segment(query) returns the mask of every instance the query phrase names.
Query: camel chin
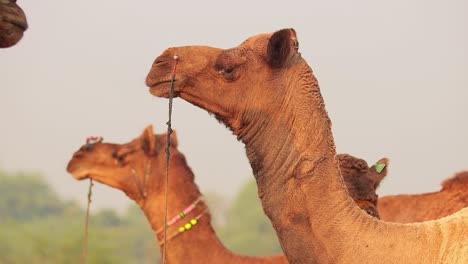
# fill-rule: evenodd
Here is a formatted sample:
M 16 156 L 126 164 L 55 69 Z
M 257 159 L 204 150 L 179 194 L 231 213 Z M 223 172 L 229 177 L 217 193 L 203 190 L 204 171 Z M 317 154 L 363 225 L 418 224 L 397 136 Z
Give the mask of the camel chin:
M 83 180 L 90 178 L 89 175 L 90 175 L 88 171 L 84 169 L 77 169 L 79 170 L 72 171 L 70 172 L 75 179 L 80 181 Z
M 23 35 L 23 31 L 15 25 L 10 25 L 7 30 L 0 30 L 0 48 L 8 48 L 15 45 L 17 43 L 22 39 Z

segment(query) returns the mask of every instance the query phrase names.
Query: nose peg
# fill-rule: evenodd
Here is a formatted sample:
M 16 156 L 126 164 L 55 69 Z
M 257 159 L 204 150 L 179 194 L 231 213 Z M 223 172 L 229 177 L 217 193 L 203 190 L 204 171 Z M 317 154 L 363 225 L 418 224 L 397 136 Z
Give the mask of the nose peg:
M 103 137 L 99 136 L 88 136 L 90 137 L 86 137 L 86 144 L 79 150 L 87 151 L 91 150 L 95 143 L 101 143 L 103 141 Z

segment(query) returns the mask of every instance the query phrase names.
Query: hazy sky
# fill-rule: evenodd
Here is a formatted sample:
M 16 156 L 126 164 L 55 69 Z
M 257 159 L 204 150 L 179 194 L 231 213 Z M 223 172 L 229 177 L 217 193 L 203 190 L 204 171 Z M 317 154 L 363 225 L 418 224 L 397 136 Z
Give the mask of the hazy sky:
M 456 172 L 468 168 L 468 121 L 466 117 L 468 110 L 468 2 L 464 0 L 430 1 L 399 0 L 387 1 L 364 0 L 346 1 L 244 1 L 182 1 L 114 0 L 86 1 L 18 0 L 28 18 L 30 28 L 17 46 L 0 51 L 0 168 L 10 171 L 26 170 L 40 171 L 63 197 L 85 202 L 88 182 L 77 182 L 64 170 L 68 161 L 88 135 L 102 135 L 107 142 L 124 143 L 139 135 L 146 124 L 153 124 L 158 134 L 166 130 L 168 100 L 150 96 L 144 80 L 155 57 L 169 46 L 200 44 L 227 48 L 236 46 L 250 36 L 287 27 L 295 27 L 301 45 L 300 50 L 313 69 L 319 81 L 332 122 L 338 152 L 347 152 L 364 158 L 371 164 L 383 156 L 391 158 L 390 174 L 381 186 L 379 194 L 416 193 L 438 190 L 441 181 Z M 178 132 L 180 150 L 185 154 L 202 191 L 215 191 L 232 196 L 245 181 L 253 177 L 243 147 L 227 129 L 204 111 L 176 98 L 173 113 L 173 126 Z M 130 203 L 122 193 L 101 185 L 95 188 L 93 206 L 122 208 Z

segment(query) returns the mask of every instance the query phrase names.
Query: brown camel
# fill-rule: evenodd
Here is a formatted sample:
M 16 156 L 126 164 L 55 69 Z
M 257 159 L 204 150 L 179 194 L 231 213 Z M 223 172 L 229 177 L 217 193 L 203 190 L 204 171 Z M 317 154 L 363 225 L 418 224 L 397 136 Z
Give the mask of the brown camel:
M 126 144 L 120 144 L 102 143 L 84 146 L 74 154 L 67 167 L 67 171 L 79 180 L 90 178 L 107 185 L 121 190 L 141 207 L 145 214 L 161 245 L 163 236 L 162 228 L 163 224 L 164 200 L 164 185 L 166 172 L 165 162 L 166 156 L 165 151 L 166 135 L 153 135 L 152 126 L 148 126 L 139 137 Z M 178 234 L 167 242 L 168 250 L 168 263 L 288 263 L 284 255 L 266 257 L 250 257 L 237 255 L 227 250 L 218 239 L 210 223 L 210 215 L 206 204 L 201 200 L 192 213 L 187 213 L 187 217 L 180 221 L 175 225 L 168 228 L 168 237 Z M 182 211 L 199 198 L 201 194 L 194 180 L 194 176 L 183 155 L 177 148 L 177 139 L 174 132 L 171 136 L 170 160 L 169 203 L 169 215 L 173 216 Z M 372 215 L 376 215 L 375 206 L 368 208 L 369 204 L 374 205 L 376 200 L 375 188 L 383 177 L 386 172 L 378 173 L 369 168 L 364 160 L 356 158 L 346 153 L 338 155 L 346 184 L 351 187 L 351 195 L 358 201 L 364 201 L 364 209 Z M 195 226 L 185 234 L 179 234 L 176 229 L 198 215 L 202 215 Z
M 359 210 L 349 195 L 339 170 L 330 120 L 317 81 L 310 67 L 299 52 L 299 43 L 294 29 L 284 29 L 270 34 L 262 34 L 251 37 L 235 48 L 225 49 L 202 46 L 189 46 L 169 48 L 156 58 L 145 82 L 154 96 L 169 98 L 174 59 L 179 58 L 174 86 L 174 95 L 208 111 L 227 126 L 245 145 L 247 154 L 257 182 L 259 195 L 264 209 L 278 235 L 283 251 L 291 263 L 468 263 L 468 209 L 435 221 L 412 224 L 399 224 L 380 221 Z
M 165 151 L 166 135 L 154 135 L 152 126 L 148 126 L 140 136 L 125 144 L 98 143 L 84 146 L 74 154 L 67 167 L 67 171 L 79 180 L 90 178 L 114 188 L 122 190 L 127 196 L 138 204 L 145 214 L 160 244 L 160 249 L 162 253 L 165 196 L 166 156 Z M 211 225 L 211 216 L 205 202 L 198 199 L 202 196 L 194 180 L 194 176 L 182 153 L 178 151 L 175 133 L 171 137 L 169 169 L 170 179 L 168 183 L 168 222 L 185 210 L 186 216 L 167 228 L 166 263 L 257 263 L 288 263 L 283 254 L 267 257 L 254 257 L 237 255 L 225 248 L 219 240 Z M 184 232 L 179 234 L 179 229 L 189 223 L 197 217 L 197 223 Z M 197 205 L 187 212 L 193 203 Z
M 379 218 L 380 217 L 377 207 L 378 196 L 376 191 L 380 183 L 387 174 L 388 170 L 388 159 L 385 158 L 381 159 L 370 168 L 365 160 L 346 154 L 338 154 L 336 157 L 338 161 L 342 177 L 350 195 L 358 206 L 372 216 Z M 382 165 L 382 171 L 377 171 L 375 165 L 379 164 Z
M 0 0 L 0 48 L 5 48 L 10 47 L 16 44 L 22 37 L 24 32 L 28 28 L 26 17 L 22 9 L 16 4 L 16 0 Z
M 436 192 L 412 195 L 393 195 L 380 198 L 377 205 L 382 220 L 393 222 L 409 223 L 410 222 L 419 222 L 437 219 L 454 213 L 468 206 L 468 171 L 464 171 L 456 174 L 456 175 L 442 182 L 442 189 Z

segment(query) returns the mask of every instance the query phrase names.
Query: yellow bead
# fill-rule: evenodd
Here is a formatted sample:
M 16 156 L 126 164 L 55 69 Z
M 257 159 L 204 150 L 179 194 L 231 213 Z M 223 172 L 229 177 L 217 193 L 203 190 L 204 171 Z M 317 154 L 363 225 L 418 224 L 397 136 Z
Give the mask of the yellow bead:
M 179 231 L 180 233 L 185 231 L 185 228 L 183 226 L 179 228 Z
M 193 219 L 189 222 L 193 225 L 196 225 L 197 224 L 197 220 L 195 219 Z
M 188 223 L 184 225 L 184 228 L 187 230 L 191 228 L 193 226 L 189 223 Z

